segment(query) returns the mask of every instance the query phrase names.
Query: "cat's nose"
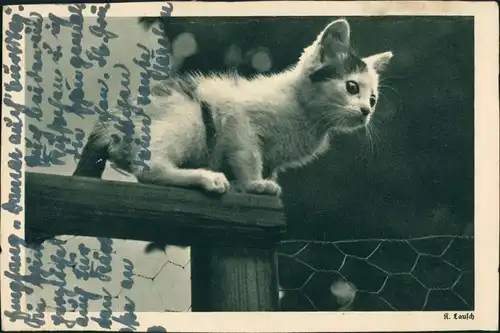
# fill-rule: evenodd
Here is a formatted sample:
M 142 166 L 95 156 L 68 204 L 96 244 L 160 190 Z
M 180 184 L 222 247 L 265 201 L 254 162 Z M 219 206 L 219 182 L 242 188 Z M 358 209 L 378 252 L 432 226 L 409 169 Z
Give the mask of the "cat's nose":
M 368 116 L 370 113 L 370 109 L 366 107 L 361 107 L 360 109 L 362 114 L 364 115 L 362 116 Z

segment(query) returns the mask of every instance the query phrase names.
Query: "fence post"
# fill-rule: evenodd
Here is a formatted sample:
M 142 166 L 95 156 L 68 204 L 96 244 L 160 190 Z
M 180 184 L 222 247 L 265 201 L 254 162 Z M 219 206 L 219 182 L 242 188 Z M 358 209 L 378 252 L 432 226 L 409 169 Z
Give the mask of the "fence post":
M 278 310 L 278 286 L 276 246 L 267 248 L 208 245 L 194 245 L 191 249 L 192 307 L 192 311 L 273 311 Z

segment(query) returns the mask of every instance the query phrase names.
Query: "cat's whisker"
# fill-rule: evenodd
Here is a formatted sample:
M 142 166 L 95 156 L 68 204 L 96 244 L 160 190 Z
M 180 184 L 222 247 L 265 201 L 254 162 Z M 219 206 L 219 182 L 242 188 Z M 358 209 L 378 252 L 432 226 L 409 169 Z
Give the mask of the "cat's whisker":
M 374 124 L 370 124 L 370 128 L 372 135 L 373 133 L 375 148 L 378 153 L 379 150 L 379 142 L 381 142 L 382 141 L 380 136 L 378 132 L 378 130 Z
M 395 80 L 403 80 L 407 78 L 406 76 L 399 76 L 391 75 L 393 76 L 384 75 L 379 77 L 378 79 L 379 87 L 383 85 L 388 85 L 385 83 L 390 82 L 391 82 Z
M 365 133 L 367 140 L 368 138 L 367 151 L 367 157 L 366 155 L 367 160 L 371 157 L 373 156 L 373 141 L 369 125 L 365 127 Z
M 379 137 L 375 128 L 373 124 L 369 123 L 367 129 L 368 127 L 372 149 L 373 155 L 375 158 L 378 154 L 378 143 Z
M 341 114 L 335 113 L 330 113 L 326 114 L 320 114 L 315 121 L 312 126 L 308 130 L 308 132 L 314 133 L 320 126 L 325 127 L 325 126 L 330 127 L 344 127 L 347 121 L 345 116 Z M 340 109 L 345 110 L 349 112 L 353 112 L 354 110 L 344 107 L 338 104 L 333 105 Z
M 379 86 L 380 92 L 378 93 L 382 94 L 384 93 L 383 89 L 389 89 L 394 93 L 401 99 L 401 96 L 398 90 L 391 86 L 387 85 L 380 85 L 380 88 Z
M 403 80 L 407 78 L 406 76 L 387 75 L 386 75 L 379 77 L 379 83 L 380 83 L 393 80 Z
M 360 149 L 357 155 L 356 156 L 356 160 L 364 161 L 366 159 L 368 147 L 367 149 L 366 134 L 366 133 L 363 134 L 359 133 L 358 135 L 357 133 L 358 140 L 361 142 Z
M 394 100 L 388 97 L 384 92 L 380 92 L 380 95 L 387 101 L 383 104 L 385 104 L 386 108 L 390 108 L 390 110 L 394 113 L 399 113 L 403 108 L 403 106 L 401 102 L 394 102 Z M 399 99 L 400 101 L 402 100 L 400 99 Z
M 363 142 L 361 151 L 357 158 L 364 162 L 368 161 L 369 157 L 373 154 L 372 143 L 370 134 L 369 129 L 368 127 L 365 127 L 363 133 L 364 131 L 364 134 L 361 138 L 362 142 Z
M 359 110 L 338 104 L 332 104 L 334 103 L 330 104 L 330 106 L 334 106 L 341 109 L 351 112 L 358 112 Z
M 380 141 L 380 138 L 375 127 L 371 121 L 364 128 L 364 134 L 361 138 L 362 142 L 363 142 L 362 147 L 363 147 L 360 153 L 357 158 L 363 161 L 372 161 L 373 158 L 378 155 L 378 141 Z

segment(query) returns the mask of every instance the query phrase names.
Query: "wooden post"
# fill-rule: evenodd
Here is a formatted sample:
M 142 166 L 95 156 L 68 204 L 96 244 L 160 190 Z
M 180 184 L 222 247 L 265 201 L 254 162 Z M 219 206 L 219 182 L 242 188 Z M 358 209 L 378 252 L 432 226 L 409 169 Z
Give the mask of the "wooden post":
M 192 295 L 192 311 L 277 311 L 278 301 L 278 286 L 276 249 L 286 230 L 285 218 L 280 200 L 276 197 L 231 193 L 219 197 L 209 196 L 197 190 L 133 183 L 106 181 L 94 178 L 61 176 L 44 174 L 26 173 L 25 202 L 25 227 L 28 234 L 35 238 L 41 234 L 45 238 L 62 234 L 138 240 L 176 245 L 191 245 Z
M 192 246 L 191 251 L 192 311 L 271 311 L 278 310 L 278 284 L 276 248 L 258 248 L 227 246 L 207 245 L 205 246 Z

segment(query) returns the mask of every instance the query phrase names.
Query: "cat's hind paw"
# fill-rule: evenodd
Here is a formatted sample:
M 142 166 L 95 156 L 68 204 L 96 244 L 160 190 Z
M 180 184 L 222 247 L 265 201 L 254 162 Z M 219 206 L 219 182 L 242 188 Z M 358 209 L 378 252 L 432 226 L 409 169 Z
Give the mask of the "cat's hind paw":
M 223 173 L 215 172 L 204 170 L 201 176 L 201 184 L 202 188 L 209 192 L 217 193 L 222 194 L 226 193 L 229 189 L 230 185 L 226 177 Z
M 264 180 L 258 180 L 252 181 L 245 186 L 245 191 L 249 193 L 258 194 L 262 194 L 279 196 L 281 193 L 281 187 L 275 182 L 271 180 L 266 179 Z

